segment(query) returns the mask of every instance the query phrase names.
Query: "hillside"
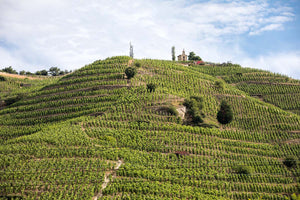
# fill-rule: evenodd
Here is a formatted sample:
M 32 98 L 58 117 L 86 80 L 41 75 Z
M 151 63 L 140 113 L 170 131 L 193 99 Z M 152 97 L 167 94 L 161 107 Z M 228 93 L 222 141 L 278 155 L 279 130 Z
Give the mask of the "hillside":
M 300 139 L 300 125 L 299 106 L 300 82 L 283 76 L 260 70 L 230 66 L 184 66 L 176 62 L 147 59 L 135 60 L 125 56 L 117 56 L 101 61 L 97 61 L 57 80 L 34 80 L 26 91 L 16 84 L 22 80 L 14 78 L 1 82 L 1 98 L 6 99 L 26 92 L 19 101 L 0 109 L 0 199 L 164 199 L 289 199 L 293 193 L 300 194 L 299 162 L 291 168 L 283 164 L 286 157 L 293 156 L 299 161 Z M 198 126 L 190 124 L 182 115 L 184 101 L 192 96 L 202 97 L 203 103 L 204 122 Z M 234 119 L 231 123 L 224 125 L 219 124 L 216 118 L 221 100 L 225 100 L 232 106 Z M 134 67 L 139 63 L 136 76 L 130 80 L 126 79 L 124 72 L 128 66 Z M 222 79 L 226 82 L 223 89 L 216 87 L 214 83 Z M 154 92 L 150 92 L 145 86 L 151 82 L 157 86 Z M 174 109 L 180 110 L 180 114 L 176 116 Z M 6 95 L 2 97 L 2 91 L 6 91 Z M 239 171 L 238 167 L 246 172 Z

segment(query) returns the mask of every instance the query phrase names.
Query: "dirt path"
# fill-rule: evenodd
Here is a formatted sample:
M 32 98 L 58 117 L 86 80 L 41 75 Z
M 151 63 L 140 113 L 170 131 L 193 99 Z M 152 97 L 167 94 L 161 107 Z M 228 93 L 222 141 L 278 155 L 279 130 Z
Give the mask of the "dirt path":
M 245 98 L 247 97 L 243 95 L 239 95 L 225 94 L 216 94 L 213 96 L 220 97 L 225 97 L 223 96 L 230 97 L 234 97 L 241 98 Z
M 0 75 L 8 77 L 16 78 L 23 79 L 27 78 L 31 80 L 38 79 L 43 79 L 41 78 L 28 76 L 15 74 L 11 74 L 2 72 L 0 72 Z
M 110 171 L 108 171 L 106 172 L 104 177 L 104 181 L 98 194 L 91 199 L 96 200 L 97 200 L 97 199 L 102 197 L 103 196 L 102 192 L 107 186 L 109 182 L 113 180 L 116 176 L 116 170 L 120 169 L 119 168 L 123 163 L 123 161 L 122 160 L 118 160 L 116 163 L 116 165 L 114 169 Z M 111 180 L 108 178 L 111 174 L 112 176 Z
M 128 66 L 131 66 L 134 60 L 132 59 L 128 61 Z

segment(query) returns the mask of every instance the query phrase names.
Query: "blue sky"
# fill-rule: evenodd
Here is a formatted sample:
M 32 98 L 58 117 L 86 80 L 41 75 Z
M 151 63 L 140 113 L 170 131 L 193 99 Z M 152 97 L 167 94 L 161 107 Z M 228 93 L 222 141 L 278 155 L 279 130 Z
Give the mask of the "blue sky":
M 28 0 L 24 1 L 14 0 L 0 0 L 0 68 L 12 66 L 19 71 L 23 70 L 36 71 L 44 68 L 48 69 L 53 66 L 57 66 L 63 69 L 76 69 L 96 60 L 112 56 L 129 54 L 129 42 L 131 41 L 134 47 L 134 54 L 136 58 L 171 59 L 171 47 L 175 46 L 176 54 L 180 54 L 183 48 L 188 52 L 193 51 L 206 61 L 219 62 L 231 61 L 246 67 L 260 68 L 283 74 L 300 79 L 300 18 L 300 0 L 213 0 L 209 1 L 185 0 L 112 0 L 108 1 L 100 0 Z

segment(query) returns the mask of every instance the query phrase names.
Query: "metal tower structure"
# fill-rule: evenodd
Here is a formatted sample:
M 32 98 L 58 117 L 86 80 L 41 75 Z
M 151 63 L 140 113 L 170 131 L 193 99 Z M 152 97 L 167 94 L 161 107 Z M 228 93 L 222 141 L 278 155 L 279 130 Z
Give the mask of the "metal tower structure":
M 132 57 L 134 57 L 133 51 L 133 47 L 130 41 L 130 57 L 134 58 Z

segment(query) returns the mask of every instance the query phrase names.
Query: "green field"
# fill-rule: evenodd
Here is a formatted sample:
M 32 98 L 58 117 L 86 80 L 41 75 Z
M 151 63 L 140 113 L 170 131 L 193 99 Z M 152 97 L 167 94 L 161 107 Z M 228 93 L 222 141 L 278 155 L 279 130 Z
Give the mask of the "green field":
M 20 80 L 16 78 L 8 78 L 0 83 L 1 101 L 23 94 L 21 99 L 10 105 L 0 107 L 0 199 L 97 199 L 163 199 L 271 199 L 278 200 L 291 199 L 292 194 L 300 194 L 300 81 L 284 76 L 260 70 L 240 67 L 236 65 L 220 66 L 185 66 L 176 62 L 147 59 L 139 60 L 124 56 L 117 56 L 87 65 L 63 77 L 52 79 Z M 204 122 L 197 125 L 189 124 L 187 119 L 168 111 L 168 109 L 182 109 L 184 100 L 193 96 L 203 97 Z M 233 121 L 226 125 L 219 124 L 216 118 L 221 100 L 225 100 L 231 105 L 233 112 Z M 135 67 L 136 63 L 141 63 L 134 78 L 127 80 L 124 71 L 129 66 Z M 283 163 L 287 156 L 293 156 L 297 163 L 292 167 L 288 167 Z M 156 86 L 155 92 L 149 92 L 145 86 L 153 82 Z M 214 84 L 220 80 L 224 81 L 224 88 L 219 88 Z M 20 81 L 27 81 L 28 87 L 20 87 Z M 247 169 L 247 173 L 240 173 L 238 168 Z

